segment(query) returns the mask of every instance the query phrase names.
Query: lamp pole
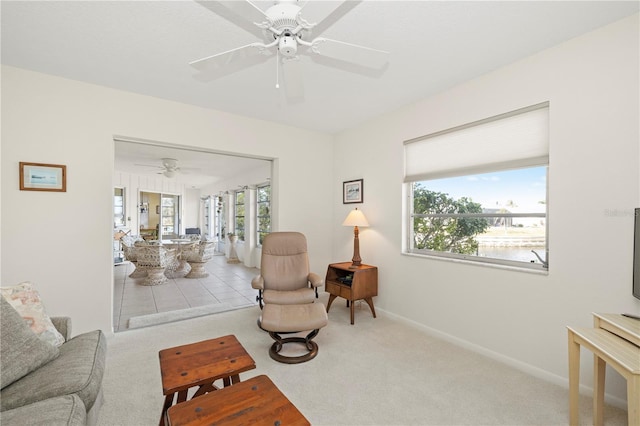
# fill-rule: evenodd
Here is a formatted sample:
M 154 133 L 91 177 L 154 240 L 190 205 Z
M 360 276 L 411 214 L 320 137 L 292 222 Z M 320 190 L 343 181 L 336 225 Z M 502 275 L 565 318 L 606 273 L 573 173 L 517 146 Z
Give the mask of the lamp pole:
M 352 264 L 351 266 L 352 268 L 356 268 L 361 265 L 361 259 L 359 251 L 359 231 L 358 226 L 354 226 L 354 252 L 352 260 Z

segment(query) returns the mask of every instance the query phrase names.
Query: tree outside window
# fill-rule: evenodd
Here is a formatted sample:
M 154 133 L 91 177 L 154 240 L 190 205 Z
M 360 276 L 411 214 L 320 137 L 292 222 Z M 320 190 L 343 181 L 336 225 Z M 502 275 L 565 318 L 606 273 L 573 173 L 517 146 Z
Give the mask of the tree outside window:
M 243 190 L 235 192 L 235 233 L 239 241 L 245 241 L 245 194 Z
M 258 186 L 256 199 L 257 205 L 257 237 L 258 245 L 262 245 L 263 240 L 266 235 L 271 232 L 271 207 L 270 203 L 271 193 L 271 186 L 269 185 Z
M 422 214 L 436 214 L 436 216 L 426 216 L 414 217 L 414 248 L 463 254 L 476 254 L 478 249 L 478 242 L 475 238 L 478 234 L 482 234 L 489 226 L 489 221 L 485 218 L 468 218 L 455 216 L 459 214 L 470 213 L 482 213 L 482 205 L 466 197 L 462 197 L 456 200 L 444 193 L 426 190 L 421 183 L 415 183 L 413 192 L 414 200 L 414 212 Z

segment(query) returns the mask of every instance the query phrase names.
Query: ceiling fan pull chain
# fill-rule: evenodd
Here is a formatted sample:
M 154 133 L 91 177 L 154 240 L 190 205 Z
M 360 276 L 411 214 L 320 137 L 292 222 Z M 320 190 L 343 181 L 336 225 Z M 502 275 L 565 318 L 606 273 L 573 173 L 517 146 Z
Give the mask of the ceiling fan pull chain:
M 276 89 L 279 89 L 279 61 L 279 47 L 276 52 L 277 53 L 276 66 Z

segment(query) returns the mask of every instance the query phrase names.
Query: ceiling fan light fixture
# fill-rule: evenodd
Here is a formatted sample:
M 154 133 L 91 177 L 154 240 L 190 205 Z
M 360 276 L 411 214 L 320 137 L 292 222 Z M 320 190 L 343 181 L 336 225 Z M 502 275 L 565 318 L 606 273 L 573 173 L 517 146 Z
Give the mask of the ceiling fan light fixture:
M 172 158 L 162 158 L 162 166 L 169 170 L 175 170 L 177 167 L 177 160 Z
M 172 178 L 176 175 L 176 171 L 174 170 L 167 170 L 163 172 L 163 175 L 168 178 Z
M 294 57 L 297 52 L 297 44 L 295 38 L 291 36 L 281 36 L 279 42 L 279 50 L 282 55 L 286 57 Z

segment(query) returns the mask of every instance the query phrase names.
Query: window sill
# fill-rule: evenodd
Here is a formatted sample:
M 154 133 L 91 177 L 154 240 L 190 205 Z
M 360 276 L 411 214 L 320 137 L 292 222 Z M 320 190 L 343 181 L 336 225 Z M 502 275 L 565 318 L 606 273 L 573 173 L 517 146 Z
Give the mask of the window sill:
M 439 261 L 458 263 L 482 267 L 487 267 L 497 269 L 513 271 L 545 276 L 549 275 L 549 271 L 544 269 L 534 269 L 530 268 L 499 264 L 500 263 L 493 263 L 477 261 L 433 255 L 418 253 L 402 252 L 401 254 L 404 256 L 427 259 Z

